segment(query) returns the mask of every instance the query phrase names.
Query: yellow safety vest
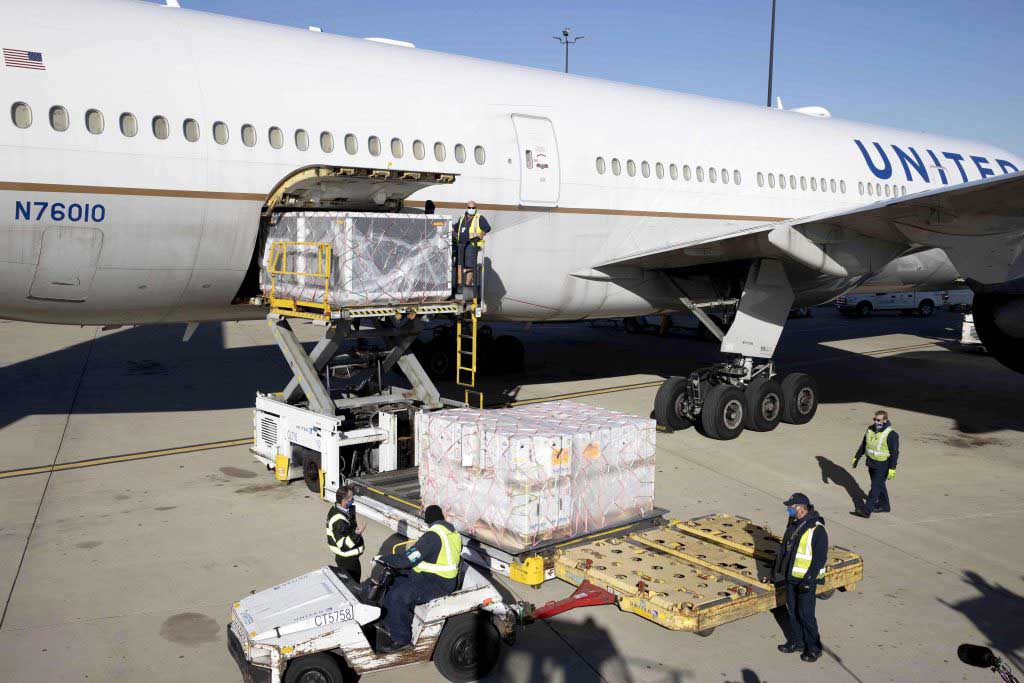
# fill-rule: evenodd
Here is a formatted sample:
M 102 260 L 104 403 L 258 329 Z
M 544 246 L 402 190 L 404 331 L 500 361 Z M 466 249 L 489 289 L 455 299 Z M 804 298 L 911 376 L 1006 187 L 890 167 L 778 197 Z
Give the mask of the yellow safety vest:
M 481 245 L 483 244 L 484 233 L 480 227 L 481 214 L 478 211 L 471 219 L 468 234 L 469 238 Z M 459 219 L 458 229 L 460 233 L 466 216 L 464 215 Z
M 441 539 L 442 545 L 435 562 L 421 562 L 413 567 L 415 572 L 435 574 L 440 577 L 449 579 L 457 577 L 462 547 L 462 542 L 460 534 L 454 531 L 450 531 L 441 524 L 433 524 L 426 533 L 434 532 Z
M 814 532 L 817 527 L 822 525 L 818 520 L 814 525 L 803 533 L 797 546 L 795 558 L 793 564 L 791 573 L 793 577 L 803 579 L 805 576 L 812 560 L 812 547 L 811 543 Z M 824 579 L 826 569 L 823 565 L 818 574 L 818 579 Z
M 883 461 L 889 459 L 890 455 L 887 438 L 893 428 L 889 426 L 881 432 L 876 432 L 870 428 L 867 429 L 865 437 L 865 452 L 868 457 L 874 460 Z
M 339 511 L 328 518 L 326 526 L 326 532 L 328 539 L 328 545 L 332 552 L 341 557 L 359 557 L 363 552 L 365 547 L 361 538 L 356 541 L 352 540 L 351 533 L 344 536 L 341 539 L 335 538 L 333 531 L 333 524 L 340 520 L 344 520 L 352 524 L 347 512 L 337 507 Z

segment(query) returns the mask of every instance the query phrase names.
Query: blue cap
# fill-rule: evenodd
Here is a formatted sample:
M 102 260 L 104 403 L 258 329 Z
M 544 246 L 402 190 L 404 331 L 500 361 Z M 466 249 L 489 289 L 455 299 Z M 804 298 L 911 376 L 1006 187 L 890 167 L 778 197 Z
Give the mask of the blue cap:
M 792 494 L 788 500 L 784 501 L 784 505 L 790 506 L 800 504 L 807 506 L 811 504 L 809 499 L 806 495 L 802 493 L 797 492 Z

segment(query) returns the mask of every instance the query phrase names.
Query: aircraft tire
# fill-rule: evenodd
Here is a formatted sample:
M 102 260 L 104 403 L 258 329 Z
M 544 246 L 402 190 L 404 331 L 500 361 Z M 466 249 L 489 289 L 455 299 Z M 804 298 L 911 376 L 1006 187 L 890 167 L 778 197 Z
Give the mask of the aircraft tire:
M 759 432 L 766 432 L 775 429 L 780 422 L 784 406 L 782 386 L 775 379 L 758 379 L 750 383 L 744 391 L 745 404 L 744 423 L 746 429 Z
M 654 404 L 654 414 L 657 424 L 673 430 L 681 430 L 689 428 L 693 423 L 683 409 L 683 402 L 688 381 L 687 377 L 670 377 L 659 387 Z
M 718 440 L 730 440 L 738 437 L 744 428 L 745 401 L 743 392 L 738 388 L 728 384 L 717 384 L 708 391 L 702 407 L 700 416 L 704 434 L 709 437 Z
M 815 416 L 818 405 L 819 392 L 817 383 L 812 376 L 802 373 L 791 373 L 784 378 L 781 384 L 784 400 L 781 421 L 794 425 L 806 424 Z

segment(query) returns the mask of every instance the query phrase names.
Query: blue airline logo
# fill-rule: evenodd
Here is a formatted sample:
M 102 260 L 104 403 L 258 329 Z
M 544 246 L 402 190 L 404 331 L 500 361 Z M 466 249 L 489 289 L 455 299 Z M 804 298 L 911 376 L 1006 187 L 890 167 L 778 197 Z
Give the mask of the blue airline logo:
M 875 151 L 871 152 L 860 139 L 853 140 L 860 151 L 868 168 L 874 176 L 882 180 L 893 178 L 896 162 L 901 166 L 907 181 L 913 181 L 915 176 L 928 183 L 933 182 L 929 171 L 934 172 L 943 185 L 969 181 L 968 170 L 973 164 L 982 179 L 998 174 L 992 167 L 993 162 L 984 156 L 971 155 L 965 156 L 955 152 L 924 150 L 924 157 L 914 147 L 906 146 L 888 145 L 892 150 L 892 159 L 883 146 L 877 142 L 872 142 Z M 994 159 L 994 163 L 998 165 L 1004 175 L 1020 170 L 1012 163 L 1001 159 Z M 939 158 L 954 162 L 960 177 L 959 181 L 952 173 L 948 175 Z

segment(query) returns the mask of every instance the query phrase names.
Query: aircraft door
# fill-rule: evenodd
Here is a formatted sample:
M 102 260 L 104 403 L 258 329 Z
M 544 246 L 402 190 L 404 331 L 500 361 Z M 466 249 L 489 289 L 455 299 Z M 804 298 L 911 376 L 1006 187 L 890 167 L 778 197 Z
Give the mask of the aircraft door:
M 42 245 L 39 260 L 29 294 L 33 298 L 77 302 L 84 302 L 92 286 L 98 265 L 103 241 L 103 232 L 92 228 L 52 226 L 45 229 L 42 238 Z
M 523 115 L 512 115 L 519 155 L 520 175 L 520 201 L 522 205 L 556 206 L 559 200 L 560 186 L 560 165 L 555 133 L 551 121 L 546 118 Z

